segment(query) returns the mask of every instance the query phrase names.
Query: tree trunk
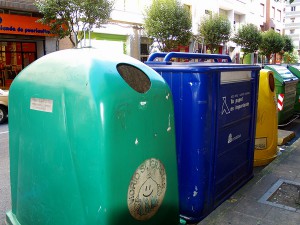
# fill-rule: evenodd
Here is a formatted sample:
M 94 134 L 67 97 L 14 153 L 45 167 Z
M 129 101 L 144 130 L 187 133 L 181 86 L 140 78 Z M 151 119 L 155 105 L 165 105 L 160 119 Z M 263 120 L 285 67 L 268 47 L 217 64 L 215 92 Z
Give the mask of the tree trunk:
M 77 47 L 72 37 L 72 34 L 69 35 L 69 40 L 70 40 L 73 46 L 73 47 Z
M 266 55 L 267 60 L 270 65 L 271 63 L 270 62 L 271 56 L 272 55 Z
M 241 64 L 243 64 L 244 63 L 245 53 L 243 55 Z

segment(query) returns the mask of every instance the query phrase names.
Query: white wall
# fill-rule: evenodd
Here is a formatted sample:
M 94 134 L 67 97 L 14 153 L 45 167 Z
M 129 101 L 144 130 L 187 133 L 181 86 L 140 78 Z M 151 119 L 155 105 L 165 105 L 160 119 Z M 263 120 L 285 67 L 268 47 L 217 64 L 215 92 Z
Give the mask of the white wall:
M 286 4 L 285 25 L 285 34 L 289 35 L 292 38 L 295 48 L 299 50 L 300 48 L 300 0 L 296 0 L 291 4 Z M 292 7 L 296 7 L 293 9 L 296 11 L 292 11 Z
M 56 43 L 57 39 L 52 37 L 45 37 L 45 54 L 50 54 L 48 53 L 54 52 L 58 50 L 56 47 Z

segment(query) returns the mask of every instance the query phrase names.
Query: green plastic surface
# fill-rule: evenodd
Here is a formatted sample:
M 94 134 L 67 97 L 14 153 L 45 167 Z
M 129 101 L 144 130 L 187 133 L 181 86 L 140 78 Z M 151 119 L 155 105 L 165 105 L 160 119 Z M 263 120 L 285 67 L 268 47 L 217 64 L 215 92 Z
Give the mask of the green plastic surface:
M 300 84 L 298 81 L 297 86 L 296 95 L 295 100 L 294 109 L 298 114 L 300 111 Z M 300 79 L 300 66 L 298 65 L 289 65 L 288 69 L 299 79 Z
M 123 224 L 134 225 L 138 224 L 149 225 L 173 225 L 179 223 L 178 202 L 178 188 L 176 160 L 174 119 L 172 98 L 169 88 L 161 77 L 146 65 L 130 57 L 121 55 L 114 56 L 94 49 L 73 49 L 52 53 L 39 59 L 24 69 L 13 82 L 10 89 L 9 102 L 10 157 L 12 209 L 7 215 L 7 224 L 36 225 L 81 225 L 88 224 L 115 225 Z M 136 91 L 118 74 L 117 67 L 120 63 L 128 64 L 140 69 L 148 76 L 151 83 L 150 89 L 143 94 Z
M 283 105 L 283 109 L 280 111 L 278 111 L 278 125 L 283 124 L 289 121 L 293 116 L 295 111 L 294 112 L 294 107 L 296 96 L 296 86 L 298 82 L 298 78 L 291 73 L 286 67 L 277 65 L 268 65 L 263 68 L 268 69 L 274 72 L 275 84 L 276 97 L 278 100 L 278 95 L 281 94 L 285 95 L 284 96 Z

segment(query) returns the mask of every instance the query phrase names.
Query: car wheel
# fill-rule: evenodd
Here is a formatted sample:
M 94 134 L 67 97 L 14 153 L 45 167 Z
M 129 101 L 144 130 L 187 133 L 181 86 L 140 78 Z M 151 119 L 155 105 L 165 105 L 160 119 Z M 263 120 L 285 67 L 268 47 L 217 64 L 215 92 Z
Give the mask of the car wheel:
M 7 119 L 8 118 L 7 115 L 8 117 L 8 112 L 6 107 L 1 105 L 0 106 L 0 124 L 4 123 Z

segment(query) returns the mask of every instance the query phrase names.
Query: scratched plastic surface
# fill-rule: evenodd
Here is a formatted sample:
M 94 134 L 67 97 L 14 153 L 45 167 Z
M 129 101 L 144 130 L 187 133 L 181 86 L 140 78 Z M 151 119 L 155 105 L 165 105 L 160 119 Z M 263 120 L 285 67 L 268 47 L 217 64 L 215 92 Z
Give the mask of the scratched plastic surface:
M 173 225 L 179 223 L 178 190 L 173 102 L 169 87 L 161 77 L 149 67 L 139 61 L 123 55 L 112 55 L 93 49 L 73 49 L 53 53 L 42 57 L 24 69 L 14 81 L 10 89 L 9 104 L 9 114 L 12 209 L 7 215 L 7 224 L 36 225 L 90 225 L 94 224 L 111 225 L 127 224 L 132 225 L 153 225 L 164 224 Z M 136 73 L 146 82 L 138 87 L 137 91 L 130 87 L 136 84 L 130 79 L 132 66 L 140 71 Z M 124 79 L 119 74 L 123 67 Z M 147 75 L 142 76 L 141 70 Z
M 237 190 L 253 176 L 253 163 L 257 100 L 259 66 L 241 65 L 227 63 L 171 62 L 155 62 L 147 61 L 146 63 L 160 74 L 170 86 L 174 101 L 176 136 L 179 182 L 179 200 L 181 217 L 191 222 L 196 222 L 200 221 Z
M 300 84 L 298 79 L 298 82 L 296 88 L 296 94 L 294 108 L 295 112 L 300 113 Z M 293 75 L 294 75 L 299 79 L 300 79 L 300 66 L 298 65 L 288 65 L 287 67 L 289 71 L 291 71 Z

